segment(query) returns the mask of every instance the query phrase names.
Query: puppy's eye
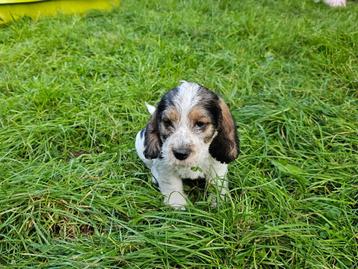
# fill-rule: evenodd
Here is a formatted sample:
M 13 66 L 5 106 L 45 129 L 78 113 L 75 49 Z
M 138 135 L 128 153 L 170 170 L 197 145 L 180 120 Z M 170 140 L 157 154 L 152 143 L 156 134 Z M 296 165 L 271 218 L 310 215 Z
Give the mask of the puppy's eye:
M 173 124 L 169 119 L 165 118 L 164 120 L 163 118 L 163 123 L 166 129 L 167 128 L 173 127 Z
M 204 129 L 206 127 L 207 123 L 202 121 L 197 121 L 194 126 L 196 128 L 200 129 Z

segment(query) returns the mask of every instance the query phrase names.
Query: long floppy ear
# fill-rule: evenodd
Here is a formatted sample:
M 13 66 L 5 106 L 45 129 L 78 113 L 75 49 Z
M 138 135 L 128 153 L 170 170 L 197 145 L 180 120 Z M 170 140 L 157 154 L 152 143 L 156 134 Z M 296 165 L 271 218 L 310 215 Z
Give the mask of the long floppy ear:
M 145 134 L 144 143 L 145 151 L 144 149 L 144 154 L 145 158 L 150 159 L 154 159 L 159 157 L 161 149 L 161 142 L 159 134 L 158 122 L 157 117 L 158 114 L 156 110 L 152 115 L 150 120 L 146 127 Z
M 220 97 L 219 101 L 219 105 L 221 112 L 219 118 L 218 129 L 218 133 L 211 143 L 209 148 L 209 152 L 213 158 L 223 163 L 228 163 L 236 159 L 240 151 L 239 146 L 239 139 L 237 133 L 235 124 L 232 116 L 228 107 Z

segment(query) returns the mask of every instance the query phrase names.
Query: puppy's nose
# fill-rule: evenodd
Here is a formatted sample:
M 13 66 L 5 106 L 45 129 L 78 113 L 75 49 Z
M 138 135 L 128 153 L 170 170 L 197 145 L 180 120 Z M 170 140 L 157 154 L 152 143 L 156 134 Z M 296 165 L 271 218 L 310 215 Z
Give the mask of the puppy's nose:
M 191 149 L 189 148 L 176 148 L 178 149 L 173 149 L 173 153 L 176 159 L 180 160 L 184 160 L 187 159 L 191 152 Z

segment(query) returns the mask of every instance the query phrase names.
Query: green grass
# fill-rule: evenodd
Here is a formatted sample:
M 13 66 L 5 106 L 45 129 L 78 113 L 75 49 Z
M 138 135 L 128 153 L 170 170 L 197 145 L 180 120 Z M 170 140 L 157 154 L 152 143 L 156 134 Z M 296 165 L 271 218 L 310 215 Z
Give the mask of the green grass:
M 235 1 L 174 1 L 123 1 L 120 8 L 105 14 L 94 12 L 85 17 L 60 17 L 31 21 L 25 18 L 0 29 L 0 267 L 69 268 L 354 268 L 357 264 L 357 235 L 358 93 L 358 5 L 351 1 L 346 9 L 332 9 L 310 0 L 298 1 L 249 0 Z M 229 168 L 230 200 L 213 210 L 205 199 L 194 199 L 186 211 L 175 211 L 163 205 L 161 195 L 150 182 L 150 174 L 136 155 L 134 148 L 135 133 L 144 126 L 148 118 L 144 102 L 155 103 L 165 91 L 178 84 L 181 79 L 196 81 L 216 90 L 228 103 L 236 119 L 241 136 L 242 154 Z

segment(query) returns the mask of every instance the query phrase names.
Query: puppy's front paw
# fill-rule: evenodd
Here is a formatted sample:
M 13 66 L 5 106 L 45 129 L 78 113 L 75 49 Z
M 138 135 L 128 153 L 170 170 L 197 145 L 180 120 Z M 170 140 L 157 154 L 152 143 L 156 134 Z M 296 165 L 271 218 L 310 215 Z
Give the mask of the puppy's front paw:
M 346 0 L 324 0 L 324 2 L 328 5 L 332 7 L 342 7 L 346 6 Z
M 224 194 L 219 195 L 215 193 L 210 193 L 208 199 L 208 200 L 210 204 L 211 208 L 217 208 L 219 204 L 226 201 L 226 195 Z
M 176 209 L 183 210 L 185 210 L 185 207 L 187 203 L 186 201 L 186 197 L 183 193 L 177 192 L 172 192 L 172 193 L 165 197 L 164 201 L 165 203 L 166 204 Z

